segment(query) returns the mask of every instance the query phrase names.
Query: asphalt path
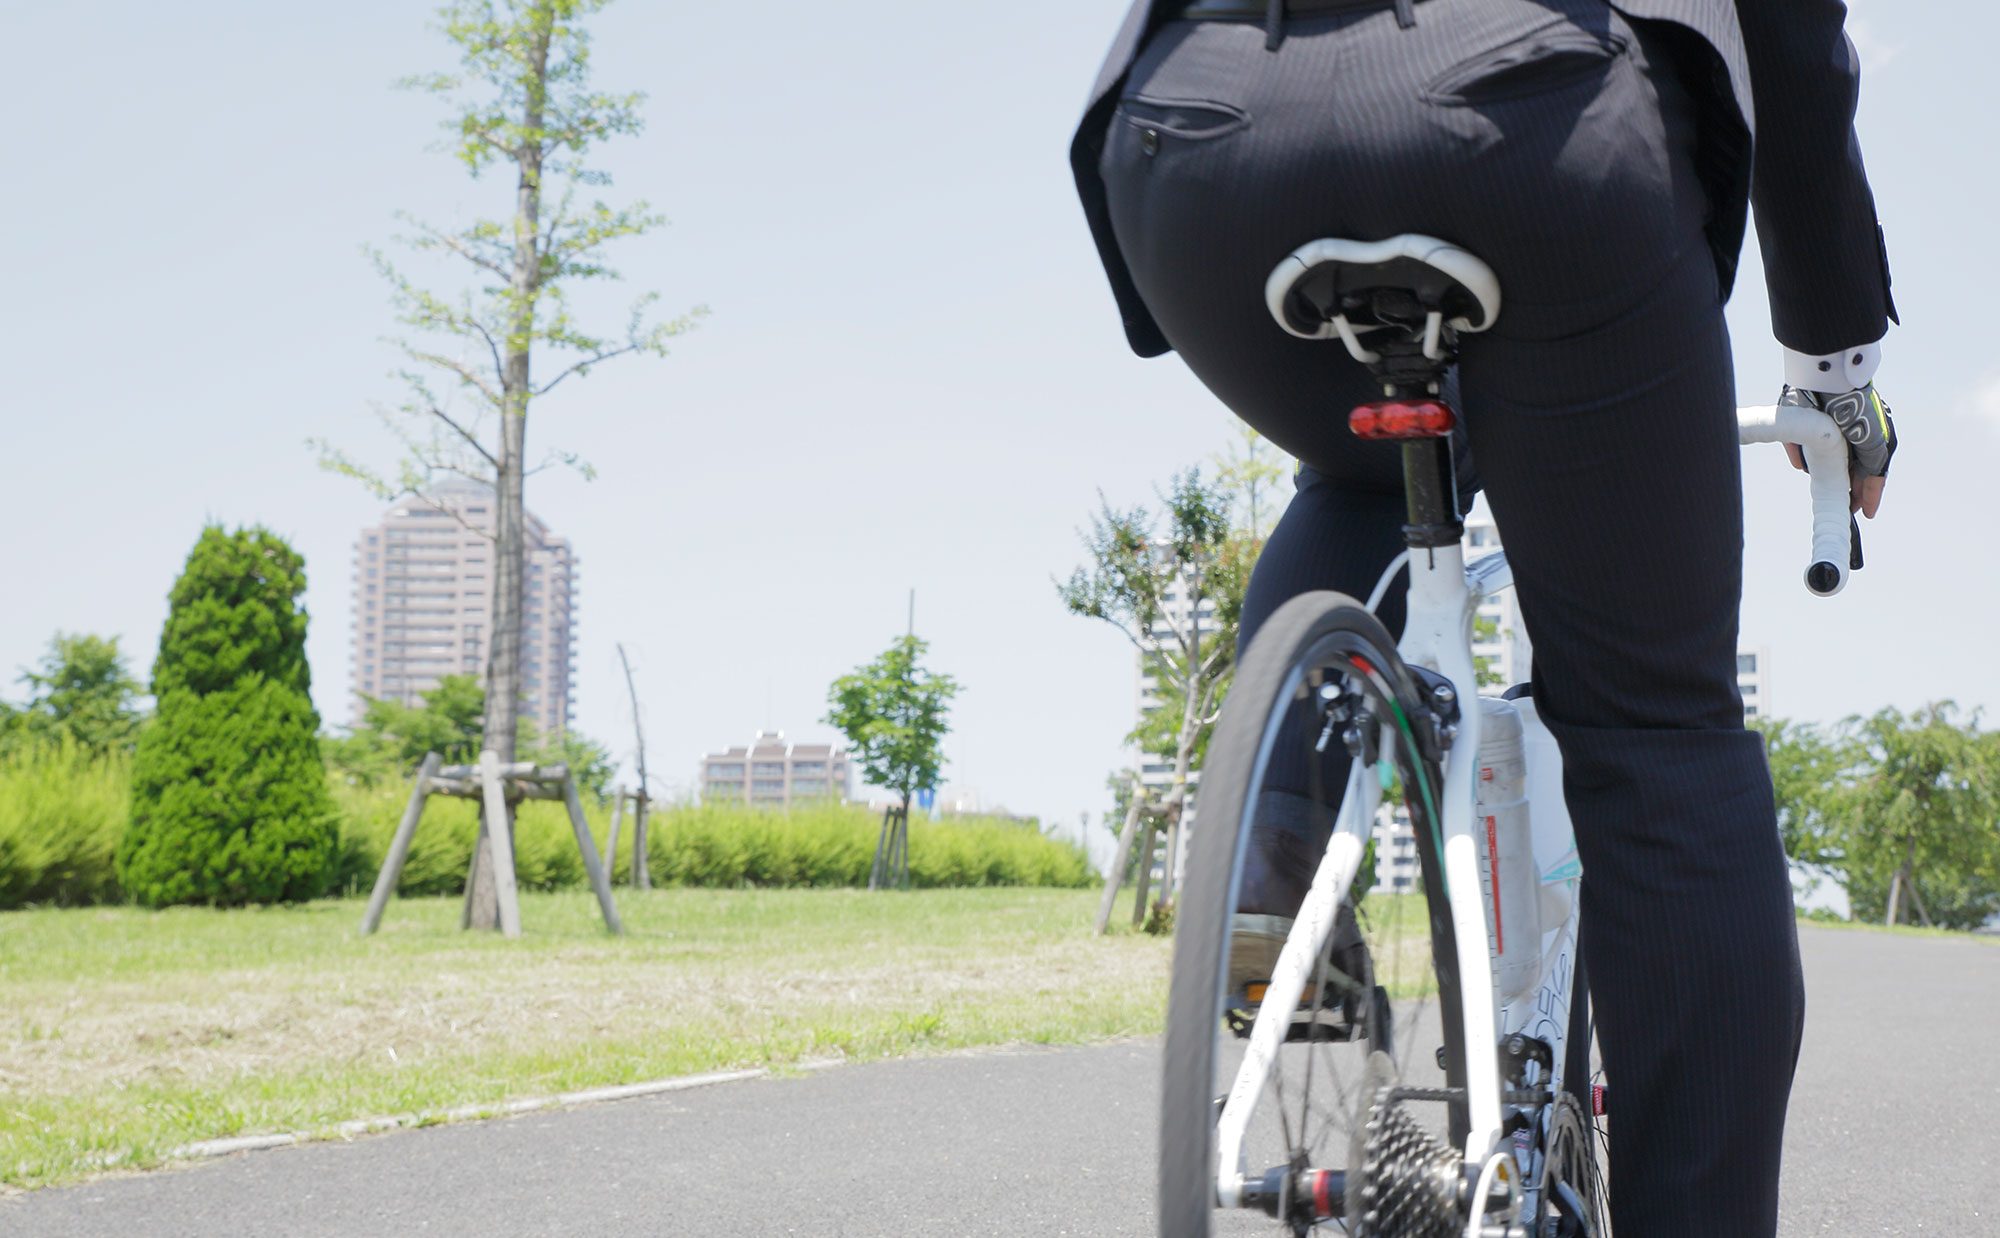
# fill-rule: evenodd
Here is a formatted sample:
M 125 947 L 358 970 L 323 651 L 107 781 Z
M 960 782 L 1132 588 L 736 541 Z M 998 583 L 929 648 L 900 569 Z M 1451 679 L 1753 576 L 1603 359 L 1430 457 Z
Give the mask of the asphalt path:
M 1002 1051 L 854 1066 L 568 1110 L 240 1155 L 201 1164 L 0 1199 L 0 1234 L 58 1238 L 69 1235 L 369 1234 L 812 1235 L 1151 1235 L 1158 1042 L 1142 1041 L 1068 1050 Z M 1801 934 L 1812 1005 L 1788 1129 L 1781 1235 L 2000 1235 L 2000 944 L 1805 928 Z

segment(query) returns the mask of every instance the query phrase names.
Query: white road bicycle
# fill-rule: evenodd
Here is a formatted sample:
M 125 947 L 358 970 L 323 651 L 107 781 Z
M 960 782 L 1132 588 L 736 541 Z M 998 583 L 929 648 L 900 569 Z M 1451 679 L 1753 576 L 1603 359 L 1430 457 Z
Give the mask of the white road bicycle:
M 1407 550 L 1364 604 L 1330 591 L 1295 597 L 1268 620 L 1239 668 L 1204 767 L 1201 810 L 1180 905 L 1166 1038 L 1160 1157 L 1160 1233 L 1167 1238 L 1204 1238 L 1217 1233 L 1343 1233 L 1355 1238 L 1601 1238 L 1609 1233 L 1604 1186 L 1609 1087 L 1596 1071 L 1586 978 L 1577 964 L 1581 872 L 1563 799 L 1558 750 L 1523 689 L 1479 697 L 1471 646 L 1477 606 L 1513 583 L 1502 552 L 1465 562 L 1448 435 L 1454 416 L 1438 395 L 1461 334 L 1490 328 L 1501 306 L 1497 278 L 1479 258 L 1433 238 L 1407 235 L 1380 242 L 1318 240 L 1290 254 L 1270 276 L 1266 299 L 1282 327 L 1298 336 L 1340 342 L 1381 380 L 1387 399 L 1353 410 L 1349 427 L 1363 437 L 1401 440 L 1408 501 Z M 1316 785 L 1281 808 L 1327 814 L 1333 833 L 1275 962 L 1245 955 L 1237 899 L 1250 823 L 1274 805 L 1265 775 L 1281 759 L 1316 774 L 1335 744 L 1347 755 L 1345 787 Z M 1806 584 L 1822 596 L 1839 592 L 1859 554 L 1849 515 L 1846 444 L 1830 417 L 1809 408 L 1740 409 L 1742 441 L 1800 443 L 1811 471 L 1814 546 Z M 1397 645 L 1373 613 L 1405 561 L 1410 571 L 1405 635 Z M 1381 867 L 1415 871 L 1406 888 L 1370 888 Z M 1408 833 L 1377 829 L 1386 802 L 1408 819 Z

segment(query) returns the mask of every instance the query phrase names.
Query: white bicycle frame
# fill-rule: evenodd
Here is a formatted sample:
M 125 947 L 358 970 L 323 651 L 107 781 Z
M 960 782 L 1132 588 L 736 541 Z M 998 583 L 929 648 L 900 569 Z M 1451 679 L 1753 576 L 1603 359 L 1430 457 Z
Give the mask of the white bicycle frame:
M 1480 882 L 1474 782 L 1482 728 L 1472 644 L 1474 618 L 1480 601 L 1512 586 L 1512 573 L 1502 552 L 1481 557 L 1468 568 L 1461 545 L 1409 552 L 1410 581 L 1405 632 L 1398 649 L 1405 662 L 1439 672 L 1450 680 L 1463 707 L 1444 764 L 1442 866 L 1460 973 L 1461 1025 L 1469 1126 L 1462 1153 L 1466 1167 L 1479 1171 L 1481 1183 L 1502 1182 L 1519 1198 L 1511 1152 L 1502 1142 L 1503 1105 L 1498 1056 L 1500 1010 L 1490 964 L 1480 985 L 1478 960 L 1490 960 L 1488 928 Z M 1245 1139 L 1253 1111 L 1264 1094 L 1279 1049 L 1367 847 L 1380 799 L 1377 781 L 1357 760 L 1352 769 L 1334 833 L 1276 964 L 1217 1124 L 1217 1204 L 1226 1208 L 1241 1207 L 1247 1172 Z M 1811 408 L 1757 407 L 1738 410 L 1741 442 L 1797 442 L 1804 450 L 1813 482 L 1813 563 L 1836 565 L 1839 575 L 1831 595 L 1847 582 L 1848 510 L 1847 445 L 1830 417 Z M 1401 561 L 1392 563 L 1368 603 L 1374 609 Z M 1475 1209 L 1465 1234 L 1474 1238 L 1489 1219 Z M 1575 938 L 1575 901 L 1559 942 Z M 1566 1020 L 1551 1048 L 1560 1069 Z M 1528 786 L 1561 786 L 1530 772 Z M 1568 994 L 1568 976 L 1555 977 L 1562 994 Z

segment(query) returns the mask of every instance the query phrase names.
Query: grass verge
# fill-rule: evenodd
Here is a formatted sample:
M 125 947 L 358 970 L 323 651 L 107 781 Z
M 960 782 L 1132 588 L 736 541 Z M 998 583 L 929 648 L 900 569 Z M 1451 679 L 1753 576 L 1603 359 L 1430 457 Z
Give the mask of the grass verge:
M 627 937 L 605 937 L 587 893 L 523 894 L 521 940 L 458 931 L 458 899 L 396 900 L 377 937 L 357 936 L 361 905 L 353 900 L 242 910 L 89 908 L 0 912 L 0 1184 L 22 1189 L 72 1181 L 108 1166 L 149 1167 L 189 1141 L 265 1132 L 330 1130 L 342 1120 L 448 1108 L 732 1067 L 781 1066 L 828 1055 L 856 1059 L 1007 1043 L 1073 1043 L 1159 1031 L 1163 1015 L 1169 942 L 1135 933 L 1089 934 L 1097 896 L 1080 890 L 974 889 L 871 895 L 850 890 L 672 890 L 619 893 Z

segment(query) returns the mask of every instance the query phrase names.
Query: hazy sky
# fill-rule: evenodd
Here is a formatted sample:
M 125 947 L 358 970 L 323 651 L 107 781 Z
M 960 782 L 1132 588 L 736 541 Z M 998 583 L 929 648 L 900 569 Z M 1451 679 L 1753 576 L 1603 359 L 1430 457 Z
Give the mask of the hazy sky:
M 632 733 L 613 642 L 633 653 L 659 789 L 686 788 L 702 751 L 745 741 L 759 725 L 822 739 L 827 684 L 900 632 L 909 588 L 936 665 L 963 682 L 946 777 L 1012 809 L 1070 821 L 1100 811 L 1135 700 L 1130 654 L 1116 633 L 1064 614 L 1049 581 L 1079 561 L 1076 533 L 1100 490 L 1121 505 L 1225 445 L 1232 421 L 1172 359 L 1140 362 L 1127 353 L 1073 196 L 1064 154 L 1073 119 L 1123 2 L 736 6 L 624 0 L 596 23 L 599 84 L 649 92 L 647 133 L 603 150 L 618 195 L 648 198 L 674 225 L 615 253 L 629 287 L 597 302 L 615 330 L 626 295 L 656 289 L 669 309 L 706 303 L 713 316 L 665 361 L 626 360 L 566 387 L 530 423 L 532 446 L 574 448 L 601 470 L 595 483 L 556 470 L 531 479 L 528 503 L 581 555 L 579 727 L 627 751 Z M 0 668 L 30 663 L 56 629 L 119 634 L 143 675 L 165 614 L 165 595 L 204 519 L 270 525 L 307 556 L 315 697 L 330 723 L 347 721 L 350 543 L 380 506 L 354 483 L 321 472 L 304 440 L 323 436 L 384 465 L 395 457 L 370 405 L 394 397 L 391 308 L 360 247 L 392 240 L 398 209 L 443 223 L 506 210 L 505 178 L 473 182 L 432 146 L 439 105 L 389 83 L 449 62 L 419 3 L 207 3 L 12 6 L 8 20 L 16 113 L 0 236 L 6 291 L 0 509 L 5 540 Z M 1905 313 L 1880 377 L 1905 433 L 1883 517 L 1866 530 L 1869 566 L 1836 601 L 1812 600 L 1800 585 L 1807 535 L 1804 484 L 1773 447 L 1749 460 L 1746 638 L 1771 649 L 1774 711 L 1811 720 L 1940 698 L 2000 704 L 2000 583 L 1985 497 L 2000 436 L 2000 363 L 1988 324 L 1999 293 L 1992 5 L 1867 1 L 1858 33 L 1867 66 L 1860 125 Z M 1754 257 L 1731 306 L 1744 402 L 1769 402 L 1779 374 Z

